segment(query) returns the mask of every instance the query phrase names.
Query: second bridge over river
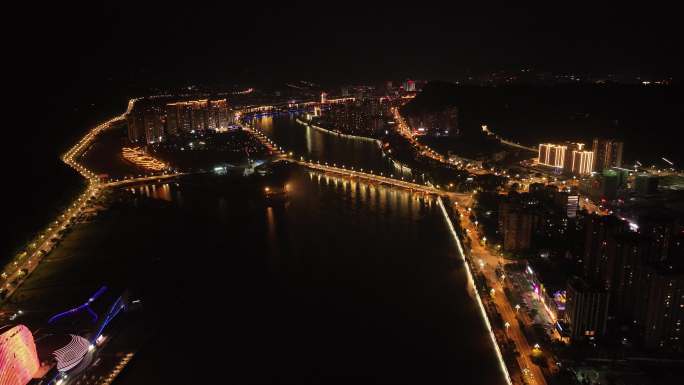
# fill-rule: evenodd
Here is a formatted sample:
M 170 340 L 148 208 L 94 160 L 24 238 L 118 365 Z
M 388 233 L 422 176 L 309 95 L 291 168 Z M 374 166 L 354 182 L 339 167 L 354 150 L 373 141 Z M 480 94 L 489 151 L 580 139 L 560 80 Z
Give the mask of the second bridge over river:
M 304 159 L 296 160 L 292 159 L 284 155 L 282 160 L 299 164 L 304 167 L 324 172 L 337 174 L 351 178 L 360 179 L 387 185 L 404 188 L 413 191 L 430 194 L 444 194 L 445 192 L 428 185 L 423 185 L 400 178 L 393 177 L 392 175 L 388 176 L 381 174 L 376 174 L 371 171 L 366 172 L 362 169 L 355 169 L 352 167 L 348 168 L 344 166 L 340 166 L 317 162 L 302 160 Z

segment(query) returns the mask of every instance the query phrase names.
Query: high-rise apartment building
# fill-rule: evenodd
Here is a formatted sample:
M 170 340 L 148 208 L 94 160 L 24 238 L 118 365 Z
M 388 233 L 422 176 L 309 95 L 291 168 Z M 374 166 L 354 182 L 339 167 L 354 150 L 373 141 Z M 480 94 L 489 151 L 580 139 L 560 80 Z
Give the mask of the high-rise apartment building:
M 641 266 L 635 287 L 635 305 L 632 324 L 636 325 L 641 335 L 641 341 L 644 347 L 650 350 L 661 350 L 684 353 L 684 275 L 680 272 L 674 272 L 663 266 Z
M 570 334 L 572 339 L 582 339 L 586 338 L 590 339 L 603 336 L 606 332 L 609 312 L 610 298 L 609 294 L 605 289 L 594 286 L 578 277 L 575 277 L 568 282 L 566 290 L 566 301 L 565 316 L 571 330 Z
M 514 197 L 508 199 L 500 203 L 499 208 L 499 224 L 500 230 L 503 235 L 503 249 L 506 251 L 524 251 L 530 248 L 534 229 L 539 221 L 539 217 L 531 208 L 527 208 L 525 203 Z
M 592 215 L 586 218 L 585 225 L 586 234 L 585 251 L 582 261 L 584 281 L 595 290 L 605 291 L 609 297 L 609 316 L 619 325 L 630 328 L 639 335 L 639 341 L 645 348 L 654 350 L 683 351 L 681 331 L 684 314 L 684 277 L 682 261 L 684 254 L 684 231 L 677 217 L 652 214 L 648 216 L 639 216 L 638 224 L 625 221 L 613 216 Z
M 145 142 L 145 132 L 144 111 L 136 106 L 126 117 L 127 127 L 127 132 L 128 140 L 132 143 L 137 144 L 141 144 Z
M 202 99 L 198 100 L 170 103 L 166 104 L 167 126 L 167 130 L 170 135 L 174 135 L 185 134 L 193 132 L 201 132 L 209 130 L 214 131 L 225 131 L 232 124 L 227 99 L 215 100 Z
M 538 154 L 538 162 L 539 164 L 551 167 L 560 168 L 562 169 L 564 166 L 566 156 L 567 146 L 563 145 L 559 145 L 547 143 L 548 144 L 540 144 Z
M 572 150 L 571 155 L 571 162 L 565 166 L 565 170 L 572 174 L 580 176 L 585 175 L 589 175 L 593 170 L 593 158 L 594 154 L 590 151 L 576 150 Z
M 617 235 L 622 234 L 628 231 L 628 224 L 624 221 L 614 216 L 607 216 L 591 215 L 586 217 L 584 222 L 585 234 L 585 250 L 582 261 L 584 278 L 600 287 L 607 289 L 611 287 L 612 274 L 614 262 L 611 258 L 615 256 L 609 252 L 609 245 Z
M 539 145 L 538 156 L 537 160 L 539 164 L 550 167 L 561 169 L 566 173 L 581 176 L 591 174 L 593 167 L 593 160 L 594 156 L 592 152 L 584 150 L 584 144 L 580 143 L 574 143 L 556 144 L 547 143 Z
M 616 141 L 611 139 L 607 139 L 595 138 L 593 141 L 593 149 L 592 147 L 594 162 L 593 171 L 600 172 L 606 169 L 614 167 L 622 167 L 623 142 Z
M 321 117 L 320 121 L 329 128 L 352 134 L 366 136 L 376 136 L 384 127 L 385 118 L 389 113 L 389 103 L 386 99 L 376 98 L 367 98 L 331 104 L 327 108 L 321 109 Z
M 165 114 L 163 109 L 147 100 L 143 100 L 136 103 L 130 114 L 126 117 L 127 125 L 128 138 L 131 143 L 138 144 L 151 144 L 163 141 L 165 136 L 164 128 Z
M 164 141 L 164 113 L 159 107 L 153 106 L 149 106 L 143 113 L 143 118 L 145 141 L 148 144 L 158 143 Z

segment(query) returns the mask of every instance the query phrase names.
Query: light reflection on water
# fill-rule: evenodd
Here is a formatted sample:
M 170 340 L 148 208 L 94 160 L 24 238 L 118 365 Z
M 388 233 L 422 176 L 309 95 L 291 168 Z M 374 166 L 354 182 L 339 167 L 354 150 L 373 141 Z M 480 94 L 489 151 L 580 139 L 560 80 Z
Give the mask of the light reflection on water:
M 293 151 L 296 156 L 302 156 L 308 159 L 323 161 L 372 170 L 389 174 L 397 172 L 390 160 L 384 157 L 376 142 L 339 137 L 296 123 L 297 114 L 274 116 L 263 116 L 253 119 L 251 123 L 258 129 L 262 131 L 276 143 L 288 151 Z
M 168 224 L 182 228 L 181 234 L 201 226 L 198 222 L 185 222 L 190 217 L 210 224 L 211 241 L 220 244 L 209 253 L 196 252 L 193 244 L 190 256 L 231 261 L 227 271 L 204 270 L 211 277 L 202 292 L 211 292 L 228 270 L 242 279 L 268 289 L 264 298 L 254 297 L 254 307 L 267 309 L 283 301 L 283 308 L 294 321 L 279 329 L 280 316 L 271 319 L 268 324 L 274 331 L 265 341 L 277 338 L 288 340 L 289 328 L 299 328 L 295 343 L 304 343 L 328 354 L 337 351 L 342 341 L 350 339 L 353 345 L 372 341 L 378 334 L 387 333 L 384 340 L 369 343 L 382 355 L 392 355 L 397 347 L 386 347 L 398 340 L 407 337 L 422 347 L 401 353 L 414 360 L 421 359 L 421 349 L 437 350 L 446 361 L 465 362 L 458 373 L 440 372 L 439 376 L 465 377 L 473 384 L 501 384 L 498 372 L 486 370 L 496 366 L 483 325 L 467 289 L 467 282 L 461 268 L 455 263 L 455 249 L 433 196 L 339 175 L 298 168 L 287 182 L 291 189 L 289 203 L 269 205 L 261 198 L 263 189 L 258 179 L 204 176 L 180 180 L 178 184 L 134 187 L 130 190 L 142 199 L 165 200 L 170 196 L 172 206 L 182 207 L 181 213 L 192 213 Z M 325 331 L 308 335 L 309 321 L 320 319 Z M 350 329 L 352 336 L 335 340 L 336 333 L 329 330 Z M 259 269 L 244 272 L 240 268 L 247 261 L 255 261 Z M 322 347 L 315 344 L 320 335 L 337 342 Z M 434 328 L 416 328 L 413 319 L 436 324 Z M 352 360 L 356 370 L 368 359 L 363 356 Z M 416 366 L 440 371 L 429 360 Z M 378 324 L 368 330 L 363 316 Z M 204 234 L 199 244 L 207 241 Z M 250 189 L 239 187 L 253 184 Z M 392 362 L 402 357 L 392 357 Z
M 134 194 L 144 196 L 150 198 L 158 199 L 170 202 L 174 201 L 174 197 L 172 197 L 171 188 L 167 182 L 163 184 L 148 184 L 129 188 L 128 190 Z

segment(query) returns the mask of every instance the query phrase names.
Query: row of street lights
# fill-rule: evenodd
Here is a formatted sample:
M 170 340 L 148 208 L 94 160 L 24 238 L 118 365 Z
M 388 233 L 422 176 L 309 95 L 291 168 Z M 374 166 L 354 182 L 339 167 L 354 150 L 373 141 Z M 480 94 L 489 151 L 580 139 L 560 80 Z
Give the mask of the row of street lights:
M 89 147 L 97 136 L 103 131 L 109 128 L 114 124 L 123 121 L 128 113 L 130 113 L 137 99 L 130 99 L 126 112 L 94 127 L 62 156 L 62 160 L 85 178 L 88 182 L 88 186 L 84 192 L 74 199 L 73 203 L 48 226 L 45 231 L 39 233 L 33 241 L 27 245 L 26 250 L 18 255 L 12 262 L 5 266 L 0 276 L 8 281 L 2 289 L 5 298 L 9 297 L 24 281 L 29 274 L 35 269 L 44 256 L 50 251 L 52 247 L 45 248 L 56 234 L 64 230 L 75 220 L 88 203 L 89 199 L 96 198 L 101 191 L 102 185 L 95 173 L 74 160 Z M 30 256 L 25 262 L 21 261 L 26 256 Z M 12 276 L 16 276 L 15 280 L 9 282 Z

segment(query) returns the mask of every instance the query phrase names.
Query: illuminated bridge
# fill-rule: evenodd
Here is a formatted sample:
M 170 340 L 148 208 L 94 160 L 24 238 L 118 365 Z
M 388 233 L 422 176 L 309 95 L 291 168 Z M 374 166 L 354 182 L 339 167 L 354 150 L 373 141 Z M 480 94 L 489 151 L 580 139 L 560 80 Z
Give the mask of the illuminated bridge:
M 293 158 L 294 154 L 291 152 L 288 153 L 260 131 L 248 125 L 243 128 L 254 135 L 274 156 L 276 161 L 286 161 L 298 164 L 307 168 L 325 172 L 333 173 L 352 178 L 374 182 L 381 184 L 408 189 L 414 191 L 430 194 L 446 194 L 447 192 L 438 189 L 430 185 L 419 184 L 412 180 L 407 180 L 402 177 L 396 177 L 392 174 L 386 175 L 382 173 L 376 173 L 371 170 L 357 169 L 343 165 L 332 164 L 300 158 L 299 160 Z
M 471 197 L 471 194 L 462 194 L 444 191 L 430 185 L 424 185 L 389 175 L 377 174 L 370 170 L 358 169 L 341 165 L 325 163 L 321 164 L 319 161 L 307 160 L 300 157 L 299 161 L 293 158 L 293 153 L 287 152 L 260 131 L 247 125 L 248 132 L 252 133 L 275 155 L 275 161 L 283 161 L 295 163 L 307 168 L 328 173 L 334 173 L 345 177 L 368 181 L 406 189 L 427 194 L 438 194 L 437 201 L 457 248 L 458 254 L 464 264 L 471 292 L 474 297 L 484 324 L 486 328 L 499 365 L 499 369 L 507 385 L 512 385 L 513 383 L 495 336 L 494 331 L 477 288 L 462 245 L 451 219 L 440 196 L 438 195 L 447 195 L 451 198 L 460 197 Z
M 320 101 L 295 101 L 276 103 L 270 105 L 248 106 L 238 109 L 238 112 L 245 115 L 256 113 L 262 113 L 293 110 L 298 110 L 310 107 L 319 106 L 322 104 L 336 104 L 356 100 L 352 97 L 343 97 L 345 98 L 327 99 L 325 103 L 321 103 Z
M 307 168 L 325 172 L 338 174 L 347 177 L 361 180 L 365 180 L 395 187 L 398 187 L 428 194 L 444 194 L 445 192 L 429 185 L 424 185 L 416 183 L 401 178 L 397 178 L 391 175 L 387 176 L 382 174 L 376 174 L 371 171 L 367 172 L 362 169 L 347 168 L 345 165 L 339 167 L 335 164 L 331 165 L 324 163 L 301 160 L 294 160 L 287 157 L 282 160 L 296 163 Z

